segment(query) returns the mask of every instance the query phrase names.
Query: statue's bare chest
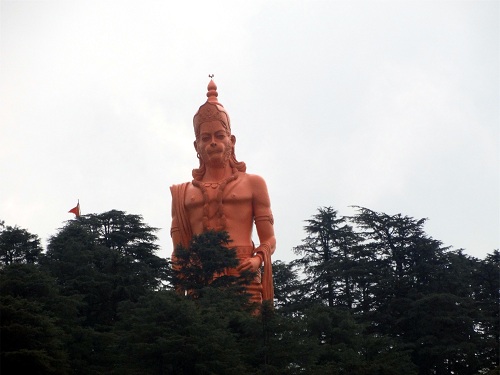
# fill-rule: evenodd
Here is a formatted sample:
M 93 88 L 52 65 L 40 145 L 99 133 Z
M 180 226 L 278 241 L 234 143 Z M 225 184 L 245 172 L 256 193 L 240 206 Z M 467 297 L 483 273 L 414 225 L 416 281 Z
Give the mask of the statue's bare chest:
M 252 196 L 250 189 L 249 189 L 242 184 L 239 184 L 237 180 L 224 186 L 218 183 L 200 182 L 197 187 L 190 183 L 186 191 L 185 205 L 188 210 L 197 208 L 208 204 L 209 206 L 218 205 L 235 205 L 247 202 L 251 202 Z

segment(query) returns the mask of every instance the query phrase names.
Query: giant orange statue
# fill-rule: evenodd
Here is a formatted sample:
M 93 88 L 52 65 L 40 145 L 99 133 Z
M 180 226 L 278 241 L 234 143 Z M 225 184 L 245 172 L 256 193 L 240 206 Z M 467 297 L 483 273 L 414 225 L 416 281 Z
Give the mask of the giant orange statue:
M 190 182 L 172 186 L 172 216 L 171 235 L 174 247 L 172 259 L 175 263 L 175 248 L 179 244 L 188 249 L 192 236 L 210 230 L 227 231 L 240 262 L 238 268 L 227 271 L 231 275 L 236 275 L 245 270 L 255 271 L 256 277 L 247 288 L 251 301 L 260 303 L 264 300 L 273 300 L 273 290 L 271 258 L 276 246 L 273 224 L 273 219 L 267 187 L 264 179 L 259 176 L 246 173 L 246 166 L 244 162 L 237 162 L 235 155 L 236 138 L 231 132 L 230 119 L 222 104 L 218 102 L 217 86 L 211 79 L 208 86 L 207 101 L 199 109 L 193 119 L 195 138 L 194 145 L 199 161 L 199 168 L 193 170 L 192 174 L 194 179 Z M 256 248 L 252 240 L 252 233 L 255 226 L 260 243 Z M 262 278 L 260 270 L 264 264 L 264 274 Z

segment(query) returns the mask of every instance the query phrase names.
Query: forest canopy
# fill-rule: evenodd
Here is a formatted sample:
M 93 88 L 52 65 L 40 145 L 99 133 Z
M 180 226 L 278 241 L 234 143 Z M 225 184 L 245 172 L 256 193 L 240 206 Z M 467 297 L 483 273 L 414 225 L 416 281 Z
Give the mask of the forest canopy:
M 231 243 L 225 232 L 211 232 L 195 237 L 190 247 L 182 252 L 186 267 L 176 269 L 171 262 L 158 256 L 156 229 L 143 222 L 143 217 L 116 210 L 83 216 L 69 221 L 50 238 L 46 250 L 37 235 L 0 221 L 0 259 L 1 373 L 68 374 L 391 374 L 445 375 L 492 374 L 499 371 L 499 288 L 500 254 L 496 249 L 481 260 L 445 246 L 424 232 L 425 219 L 417 219 L 400 214 L 390 215 L 361 207 L 351 217 L 341 216 L 333 207 L 321 207 L 305 223 L 303 241 L 292 249 L 297 257 L 289 263 L 278 261 L 273 262 L 275 296 L 274 305 L 264 304 L 257 313 L 244 294 L 244 278 L 213 279 L 212 274 L 238 263 L 231 251 Z

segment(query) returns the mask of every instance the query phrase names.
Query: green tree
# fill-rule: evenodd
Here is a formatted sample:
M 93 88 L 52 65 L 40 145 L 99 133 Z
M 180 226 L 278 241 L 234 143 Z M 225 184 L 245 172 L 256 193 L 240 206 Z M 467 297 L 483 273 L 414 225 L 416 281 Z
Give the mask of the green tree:
M 386 336 L 367 334 L 363 325 L 358 323 L 350 310 L 340 307 L 328 308 L 319 304 L 306 311 L 308 331 L 311 336 L 315 337 L 317 358 L 314 364 L 307 370 L 308 374 L 358 375 L 379 374 L 417 374 L 417 367 L 412 363 L 408 352 L 400 347 L 394 340 Z
M 120 356 L 124 367 L 118 373 L 199 374 L 248 374 L 265 364 L 265 359 L 256 353 L 262 354 L 265 340 L 264 331 L 257 315 L 252 315 L 256 308 L 248 305 L 248 299 L 244 292 L 244 286 L 247 281 L 246 277 L 225 276 L 224 271 L 237 266 L 238 262 L 234 251 L 228 247 L 230 242 L 227 232 L 210 231 L 193 237 L 188 250 L 180 246 L 176 249 L 175 262 L 172 269 L 173 275 L 173 284 L 177 289 L 175 294 L 170 290 L 152 292 L 136 301 L 123 302 L 120 309 L 119 322 L 116 326 L 115 334 L 122 338 L 118 349 L 126 355 Z
M 43 258 L 43 264 L 58 280 L 64 294 L 69 295 L 81 295 L 84 302 L 83 312 L 88 325 L 112 324 L 116 316 L 117 304 L 124 300 L 135 300 L 149 291 L 161 287 L 166 280 L 168 265 L 165 260 L 155 255 L 157 245 L 148 242 L 156 240 L 155 229 L 143 224 L 138 215 L 127 215 L 121 211 L 114 210 L 103 214 L 83 216 L 78 220 L 71 221 L 49 240 L 47 252 Z
M 65 345 L 67 337 L 64 327 L 66 322 L 70 321 L 75 315 L 76 311 L 71 301 L 60 296 L 55 280 L 36 265 L 14 263 L 3 267 L 0 271 L 0 315 L 1 319 L 0 330 L 1 339 L 0 344 L 1 374 L 18 373 L 43 374 L 71 374 L 69 360 Z
M 123 302 L 120 308 L 120 319 L 116 324 L 113 332 L 120 338 L 119 343 L 115 348 L 119 359 L 112 373 L 127 374 L 253 374 L 260 365 L 257 353 L 261 354 L 262 339 L 258 318 L 242 310 L 236 305 L 231 303 L 232 297 L 226 294 L 217 296 L 218 306 L 211 305 L 208 300 L 203 302 L 182 296 L 172 291 L 164 290 L 149 293 L 135 302 Z M 205 300 L 208 295 L 217 293 L 217 288 L 212 288 L 199 299 Z M 230 299 L 224 304 L 220 301 L 225 298 Z M 222 303 L 226 309 L 220 309 Z
M 206 231 L 208 232 L 193 236 L 188 249 L 179 244 L 176 249 L 175 256 L 175 261 L 172 267 L 173 275 L 173 282 L 180 293 L 186 292 L 189 297 L 195 299 L 200 298 L 207 289 L 216 288 L 220 291 L 228 288 L 235 291 L 240 294 L 244 291 L 243 286 L 248 283 L 252 276 L 249 272 L 240 277 L 228 275 L 226 269 L 237 267 L 239 263 L 234 250 L 229 247 L 231 241 L 227 232 L 223 231 Z
M 115 263 L 109 271 L 115 273 L 127 272 L 135 275 L 142 280 L 144 287 L 153 289 L 161 287 L 166 280 L 166 276 L 167 266 L 164 259 L 160 258 L 156 254 L 159 248 L 156 242 L 158 238 L 155 233 L 159 230 L 149 226 L 143 222 L 142 216 L 138 215 L 130 214 L 117 210 L 113 210 L 99 214 L 92 214 L 81 216 L 78 221 L 93 234 L 96 238 L 97 243 L 113 251 L 117 254 L 120 261 Z
M 70 355 L 72 371 L 76 374 L 90 374 L 107 372 L 114 360 L 114 347 L 118 338 L 112 333 L 112 329 L 118 318 L 118 305 L 124 301 L 138 301 L 140 297 L 160 288 L 166 280 L 168 265 L 166 261 L 155 255 L 156 245 L 148 242 L 157 239 L 154 235 L 155 229 L 143 224 L 138 215 L 127 215 L 123 212 L 114 210 L 104 214 L 84 216 L 79 219 L 70 221 L 54 236 L 50 239 L 47 251 L 40 261 L 41 265 L 56 278 L 62 295 L 69 298 L 77 303 L 79 321 L 77 325 L 73 325 L 66 343 L 66 347 Z
M 480 342 L 476 354 L 479 358 L 482 369 L 491 369 L 500 367 L 499 359 L 500 347 L 500 316 L 499 312 L 500 290 L 500 252 L 495 249 L 492 253 L 487 255 L 483 261 L 478 261 L 477 266 L 472 275 L 473 295 L 475 303 L 475 310 L 478 314 L 475 323 L 476 328 L 480 335 Z
M 423 227 L 426 219 L 416 219 L 401 214 L 393 215 L 376 212 L 366 208 L 357 207 L 358 213 L 350 219 L 357 225 L 364 240 L 363 247 L 371 253 L 371 257 L 364 265 L 369 268 L 370 281 L 367 296 L 370 300 L 366 305 L 368 309 L 363 311 L 368 313 L 372 311 L 382 333 L 390 333 L 397 320 L 407 309 L 412 300 L 424 293 L 437 290 L 438 278 L 445 263 L 444 253 L 447 249 L 442 247 L 441 242 L 433 239 L 425 234 Z
M 120 260 L 118 254 L 98 244 L 93 234 L 78 221 L 71 221 L 55 236 L 50 239 L 47 252 L 41 260 L 42 266 L 50 272 L 57 280 L 63 295 L 72 297 L 81 301 L 80 308 L 80 314 L 84 325 L 91 326 L 111 324 L 116 316 L 116 305 L 118 301 L 114 298 L 124 290 L 124 285 L 119 282 L 122 275 L 109 272 L 111 267 Z M 123 274 L 123 278 L 129 277 Z
M 284 262 L 278 260 L 273 262 L 274 299 L 274 303 L 278 313 L 284 315 L 297 316 L 304 306 L 303 296 L 306 291 L 301 280 L 299 279 L 297 267 L 293 264 Z
M 373 276 L 370 293 L 372 300 L 370 308 L 362 317 L 370 324 L 370 332 L 391 336 L 412 349 L 412 359 L 418 367 L 421 375 L 458 373 L 466 375 L 475 373 L 481 369 L 477 355 L 480 332 L 476 329 L 478 313 L 474 303 L 472 289 L 472 276 L 477 266 L 473 260 L 465 256 L 460 252 L 453 252 L 442 246 L 441 242 L 433 239 L 425 234 L 423 227 L 425 219 L 416 220 L 402 215 L 389 215 L 358 207 L 358 214 L 353 217 L 353 221 L 358 225 L 365 240 L 364 245 L 376 256 L 370 267 Z
M 38 236 L 30 233 L 25 229 L 17 227 L 5 226 L 4 222 L 0 220 L 0 262 L 5 265 L 16 263 L 36 263 L 40 255 L 43 250 Z
M 464 375 L 477 373 L 479 366 L 476 355 L 476 338 L 477 334 L 474 330 L 474 312 L 473 305 L 470 299 L 460 297 L 450 293 L 432 293 L 412 302 L 407 313 L 402 320 L 404 321 L 401 326 L 405 341 L 412 344 L 413 348 L 412 356 L 414 361 L 419 367 L 420 374 L 431 374 L 442 375 L 455 373 Z
M 316 362 L 318 357 L 318 346 L 316 340 L 308 334 L 307 321 L 304 310 L 300 308 L 292 314 L 282 312 L 281 309 L 274 309 L 270 306 L 265 304 L 262 309 L 262 314 L 257 317 L 262 328 L 262 339 L 253 344 L 255 355 L 254 366 L 257 374 L 300 374 L 307 373 Z M 251 347 L 245 351 L 250 353 Z
M 342 305 L 352 309 L 355 303 L 353 278 L 350 271 L 354 265 L 354 253 L 359 241 L 359 237 L 344 217 L 338 217 L 337 211 L 330 207 L 323 207 L 318 209 L 318 213 L 314 215 L 312 219 L 306 220 L 307 224 L 304 228 L 308 235 L 301 244 L 293 249 L 297 255 L 303 255 L 293 263 L 303 268 L 304 272 L 308 277 L 306 282 L 309 288 L 310 299 L 314 301 L 323 301 L 330 307 Z

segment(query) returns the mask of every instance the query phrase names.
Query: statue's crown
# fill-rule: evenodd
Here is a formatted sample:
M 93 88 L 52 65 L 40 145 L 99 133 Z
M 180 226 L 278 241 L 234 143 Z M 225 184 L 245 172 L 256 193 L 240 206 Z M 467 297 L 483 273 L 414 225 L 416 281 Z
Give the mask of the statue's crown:
M 231 130 L 230 121 L 228 114 L 221 103 L 219 103 L 217 98 L 218 94 L 217 91 L 217 87 L 213 80 L 211 79 L 208 85 L 207 100 L 198 110 L 193 119 L 193 124 L 196 137 L 199 135 L 200 127 L 202 123 L 212 121 L 220 121 L 229 134 L 231 134 Z M 208 77 L 212 78 L 213 74 Z

